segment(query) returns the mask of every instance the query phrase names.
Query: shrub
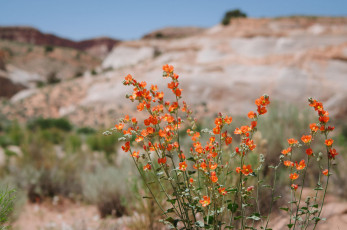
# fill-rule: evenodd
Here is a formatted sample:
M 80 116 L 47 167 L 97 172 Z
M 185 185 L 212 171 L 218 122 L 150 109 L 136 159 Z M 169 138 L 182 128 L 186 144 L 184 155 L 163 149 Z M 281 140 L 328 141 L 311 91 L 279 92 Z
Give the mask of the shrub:
M 128 115 L 120 119 L 114 128 L 104 133 L 106 135 L 120 133 L 124 136 L 118 140 L 126 141 L 122 146 L 123 152 L 128 152 L 149 192 L 149 197 L 159 206 L 164 218 L 160 221 L 174 228 L 197 229 L 201 228 L 208 229 L 234 228 L 243 229 L 269 229 L 269 221 L 275 205 L 281 197 L 291 200 L 287 202 L 280 201 L 287 206 L 279 208 L 287 213 L 289 229 L 306 228 L 312 225 L 314 230 L 321 219 L 321 215 L 332 167 L 338 154 L 329 135 L 335 128 L 327 125 L 330 119 L 321 102 L 308 98 L 309 105 L 319 114 L 316 122 L 306 122 L 306 130 L 296 134 L 307 133 L 301 136 L 301 142 L 291 137 L 286 142 L 276 141 L 280 146 L 271 147 L 280 151 L 270 164 L 263 154 L 255 155 L 257 143 L 261 141 L 261 136 L 257 134 L 260 118 L 267 113 L 267 108 L 270 103 L 269 96 L 264 95 L 255 100 L 256 110 L 248 113 L 248 119 L 243 126 L 235 128 L 232 135 L 230 126 L 233 121 L 232 117 L 218 113 L 212 129 L 196 130 L 196 121 L 192 116 L 192 112 L 185 102 L 182 102 L 182 91 L 179 87 L 178 75 L 174 73 L 174 66 L 164 65 L 163 77 L 169 79 L 168 87 L 173 93 L 174 101 L 164 100 L 164 94 L 154 86 L 146 89 L 147 83 L 137 81 L 129 74 L 122 83 L 133 87 L 133 93 L 126 97 L 137 104 L 137 110 L 147 112 L 146 120 L 140 122 L 134 117 L 130 119 Z M 302 196 L 307 170 L 317 170 L 316 175 L 312 175 L 316 184 L 314 188 L 315 196 L 309 197 L 303 202 Z M 191 137 L 192 145 L 189 151 L 183 143 L 179 133 L 182 129 Z M 261 196 L 268 196 L 268 213 L 261 208 Z M 280 176 L 285 176 L 286 184 L 280 187 L 280 191 L 276 191 L 278 180 Z M 162 205 L 158 197 L 164 195 L 167 199 L 166 205 Z M 286 134 L 281 131 L 274 131 L 271 135 L 277 135 L 283 138 Z M 267 152 L 267 145 L 257 144 L 260 151 Z M 265 171 L 270 175 L 270 183 L 266 183 Z M 161 194 L 154 191 L 156 186 L 160 187 Z M 231 148 L 233 140 L 237 142 L 235 148 Z M 323 148 L 315 145 L 323 142 Z M 207 141 L 205 146 L 203 142 L 204 137 Z M 277 128 L 270 125 L 269 129 Z
M 107 158 L 107 159 L 111 160 L 111 155 L 116 153 L 116 145 L 115 143 L 118 139 L 119 135 L 117 134 L 106 137 L 106 138 L 101 135 L 103 134 L 97 133 L 96 134 L 88 136 L 86 141 L 88 146 L 89 146 L 90 150 L 95 151 L 99 151 L 104 152 Z
M 30 121 L 27 125 L 29 129 L 36 129 L 38 128 L 44 130 L 44 129 L 48 129 L 55 128 L 66 132 L 71 131 L 73 127 L 72 125 L 67 119 L 63 118 L 37 118 L 37 119 Z
M 129 170 L 125 170 L 124 163 L 123 166 L 117 168 L 109 166 L 97 166 L 94 172 L 87 173 L 82 176 L 83 186 L 83 193 L 84 199 L 92 203 L 97 205 L 99 212 L 101 217 L 104 218 L 108 216 L 115 216 L 120 217 L 129 212 L 126 208 L 126 203 L 131 200 L 131 194 L 128 188 L 125 184 L 128 177 L 127 172 Z
M 47 45 L 47 46 L 44 47 L 45 52 L 46 54 L 54 51 L 54 47 L 52 46 Z
M 0 191 L 0 229 L 6 229 L 7 227 L 7 223 L 10 215 L 13 209 L 14 205 L 15 194 L 15 190 L 10 189 L 6 188 L 1 188 Z
M 77 133 L 81 134 L 85 134 L 87 135 L 96 133 L 95 129 L 94 129 L 90 127 L 82 127 L 77 129 Z
M 226 12 L 222 20 L 221 24 L 224 25 L 228 25 L 230 24 L 230 20 L 234 18 L 245 18 L 248 16 L 245 13 L 238 9 L 234 9 L 236 10 L 233 10 Z

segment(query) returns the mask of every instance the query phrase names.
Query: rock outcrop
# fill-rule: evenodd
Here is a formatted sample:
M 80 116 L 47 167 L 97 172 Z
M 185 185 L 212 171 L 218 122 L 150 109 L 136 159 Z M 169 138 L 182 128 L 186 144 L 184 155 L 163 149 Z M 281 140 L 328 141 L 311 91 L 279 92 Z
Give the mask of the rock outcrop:
M 0 27 L 0 40 L 6 40 L 19 42 L 24 43 L 28 43 L 36 45 L 47 46 L 55 46 L 66 47 L 88 52 L 98 57 L 103 58 L 112 48 L 121 41 L 114 39 L 105 37 L 85 40 L 79 41 L 78 42 L 67 39 L 51 34 L 43 33 L 35 28 L 29 27 Z
M 140 81 L 146 81 L 150 84 L 157 84 L 159 88 L 166 88 L 168 82 L 162 78 L 161 65 L 168 63 L 174 65 L 181 80 L 182 93 L 186 101 L 194 107 L 212 115 L 220 111 L 233 114 L 247 114 L 254 106 L 254 99 L 265 93 L 269 95 L 272 101 L 280 101 L 284 103 L 293 103 L 298 106 L 307 106 L 307 97 L 314 97 L 324 102 L 331 115 L 346 117 L 346 108 L 342 106 L 347 96 L 347 83 L 346 79 L 347 67 L 347 18 L 295 18 L 257 19 L 234 19 L 229 26 L 217 25 L 198 34 L 178 39 L 146 39 L 124 42 L 117 46 L 104 61 L 96 77 L 87 76 L 46 89 L 39 90 L 21 101 L 20 120 L 34 115 L 33 111 L 44 116 L 67 116 L 77 123 L 86 125 L 111 124 L 116 117 L 126 113 L 131 113 L 137 109 L 123 97 L 132 90 L 122 85 L 123 77 L 130 73 Z M 17 114 L 11 105 L 3 108 L 4 113 Z M 165 91 L 166 95 L 170 95 L 170 91 Z

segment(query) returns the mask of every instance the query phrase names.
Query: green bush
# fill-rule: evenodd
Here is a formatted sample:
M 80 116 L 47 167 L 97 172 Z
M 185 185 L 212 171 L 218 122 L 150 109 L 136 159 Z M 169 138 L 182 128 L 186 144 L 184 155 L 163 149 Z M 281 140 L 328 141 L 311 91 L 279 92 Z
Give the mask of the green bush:
M 90 127 L 80 127 L 82 128 L 78 128 L 77 131 L 78 134 L 85 134 L 87 135 L 96 133 L 96 130 Z
M 234 18 L 245 18 L 248 16 L 245 13 L 238 9 L 234 9 L 236 10 L 233 10 L 226 12 L 223 19 L 222 18 L 221 24 L 225 25 L 229 25 L 230 24 L 230 20 Z
M 109 159 L 110 160 L 111 155 L 115 153 L 116 153 L 116 144 L 118 141 L 119 136 L 117 135 L 115 135 L 105 136 L 100 133 L 96 133 L 96 134 L 88 136 L 87 140 L 87 144 L 92 151 L 100 151 L 105 153 L 108 160 Z
M 27 125 L 29 129 L 38 129 L 36 128 L 43 129 L 49 129 L 54 128 L 59 129 L 65 131 L 71 131 L 73 127 L 72 125 L 67 119 L 63 118 L 40 118 L 33 120 L 30 122 L 28 122 L 28 125 Z
M 54 51 L 54 47 L 49 45 L 45 46 L 44 50 L 45 48 L 45 52 L 46 54 Z
M 0 229 L 5 229 L 8 227 L 7 223 L 10 215 L 13 209 L 14 205 L 15 194 L 15 190 L 1 188 L 0 193 Z

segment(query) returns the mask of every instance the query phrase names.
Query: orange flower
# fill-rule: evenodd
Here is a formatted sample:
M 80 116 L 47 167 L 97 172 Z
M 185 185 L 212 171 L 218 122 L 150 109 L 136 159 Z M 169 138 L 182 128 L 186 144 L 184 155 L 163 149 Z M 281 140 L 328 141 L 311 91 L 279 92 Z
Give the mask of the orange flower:
M 298 185 L 294 184 L 292 184 L 291 187 L 293 189 L 296 191 L 298 187 Z
M 203 196 L 203 200 L 201 200 L 199 201 L 203 207 L 204 207 L 208 206 L 211 202 L 210 201 L 210 197 L 206 196 Z
M 298 141 L 292 138 L 287 140 L 290 145 L 293 145 L 298 143 Z
M 232 121 L 232 117 L 225 116 L 224 120 L 226 124 L 230 124 Z
M 165 64 L 167 65 L 165 65 L 162 67 L 164 72 L 166 72 L 168 74 L 173 72 L 174 71 L 174 67 L 171 65 Z
M 335 156 L 339 155 L 337 154 L 339 153 L 335 150 L 337 149 L 330 149 L 329 152 L 329 158 L 331 159 L 335 159 Z
M 227 193 L 226 189 L 221 187 L 219 189 L 218 187 L 218 192 L 222 195 L 226 195 Z
M 297 170 L 302 170 L 306 167 L 305 160 L 301 160 L 299 164 L 297 162 L 295 163 Z
M 195 132 L 192 138 L 190 138 L 194 141 L 195 141 L 200 138 L 200 133 L 199 132 Z
M 295 180 L 300 176 L 296 173 L 291 173 L 290 176 L 289 176 L 291 180 Z
M 252 121 L 251 124 L 251 128 L 254 129 L 257 125 L 257 121 Z
M 323 171 L 321 172 L 326 176 L 328 176 L 329 172 L 329 171 L 330 170 L 326 169 Z
M 283 150 L 280 152 L 285 155 L 292 151 L 291 147 L 288 148 Z
M 124 146 L 122 146 L 122 148 L 124 152 L 128 152 L 130 148 L 130 142 L 128 142 L 130 141 L 126 142 Z
M 220 126 L 215 126 L 217 127 L 213 128 L 213 133 L 216 134 L 220 134 Z
M 248 113 L 248 117 L 251 119 L 255 118 L 257 114 L 255 112 L 251 111 Z
M 285 166 L 289 167 L 293 167 L 294 165 L 294 163 L 288 160 L 287 160 L 283 162 Z
M 136 152 L 135 150 L 132 155 L 132 157 L 139 159 L 140 155 L 139 156 L 139 151 Z
M 265 96 L 262 96 L 259 98 L 255 100 L 255 104 L 258 106 L 266 106 L 270 103 L 269 98 L 267 95 L 263 95 Z
M 186 171 L 187 167 L 187 163 L 184 161 L 185 162 L 180 162 L 179 165 L 179 169 L 182 171 Z
M 116 129 L 121 130 L 124 128 L 124 124 L 120 123 L 122 124 L 116 124 L 115 127 Z
M 158 89 L 157 85 L 151 85 L 151 90 L 155 92 L 155 91 L 159 90 Z
M 136 136 L 138 137 L 134 140 L 137 142 L 139 142 L 143 141 L 144 137 L 142 136 Z
M 209 162 L 209 168 L 212 170 L 216 169 L 218 165 L 217 163 L 213 163 Z
M 266 107 L 264 107 L 258 106 L 257 112 L 258 110 L 259 115 L 265 114 L 267 111 Z
M 216 176 L 216 172 L 211 172 L 211 177 L 210 178 L 213 183 L 216 183 L 218 181 L 218 177 Z
M 254 190 L 254 186 L 250 186 L 247 188 L 247 192 L 250 192 Z
M 151 166 L 152 165 L 148 164 L 144 166 L 143 165 L 143 170 L 148 171 L 146 170 L 151 170 Z
M 189 180 L 190 184 L 193 184 L 194 180 L 195 179 L 191 178 Z
M 204 162 L 203 161 L 200 165 L 200 168 L 204 170 L 205 171 L 207 167 L 206 163 Z
M 237 167 L 236 170 L 237 173 L 240 173 L 241 172 L 241 168 L 239 167 Z
M 310 154 L 311 156 L 313 152 L 311 148 L 307 148 L 309 149 L 306 149 L 306 154 L 310 156 Z
M 327 116 L 320 116 L 319 119 L 319 121 L 323 123 L 327 123 L 329 121 L 329 117 Z
M 329 147 L 330 146 L 333 144 L 334 140 L 330 139 L 326 139 L 328 140 L 325 140 L 325 145 Z
M 161 164 L 165 164 L 167 160 L 167 158 L 165 157 L 161 158 L 158 158 L 158 163 Z
M 179 154 L 178 153 L 178 157 L 183 160 L 186 159 L 185 154 L 183 153 Z
M 177 88 L 174 92 L 177 97 L 180 97 L 181 95 L 182 89 Z
M 228 145 L 232 143 L 232 137 L 226 137 L 225 141 L 226 145 Z
M 243 174 L 247 176 L 253 172 L 252 167 L 251 169 L 251 165 L 246 165 L 248 166 L 244 165 L 243 166 L 242 170 L 241 170 Z
M 305 144 L 311 142 L 312 138 L 312 136 L 310 135 L 303 135 L 301 138 L 301 139 Z
M 312 132 L 317 132 L 319 128 L 316 123 L 312 123 L 311 125 L 310 123 L 310 128 Z
M 137 122 L 136 118 L 134 117 L 131 119 L 132 123 L 136 124 Z
M 126 85 L 131 83 L 132 81 L 133 80 L 131 75 L 129 73 L 125 78 L 125 82 L 124 82 Z

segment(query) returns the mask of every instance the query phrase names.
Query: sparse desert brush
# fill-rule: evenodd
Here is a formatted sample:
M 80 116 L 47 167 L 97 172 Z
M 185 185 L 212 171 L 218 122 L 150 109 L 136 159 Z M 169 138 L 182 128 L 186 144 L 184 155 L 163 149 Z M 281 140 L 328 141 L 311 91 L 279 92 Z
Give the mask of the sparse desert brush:
M 248 113 L 249 122 L 239 127 L 232 127 L 233 118 L 220 112 L 214 121 L 213 129 L 196 130 L 196 122 L 189 107 L 182 99 L 182 91 L 179 87 L 179 76 L 174 72 L 174 66 L 164 65 L 163 70 L 163 77 L 169 79 L 168 87 L 173 93 L 174 101 L 165 101 L 163 92 L 155 85 L 148 87 L 146 82 L 139 82 L 130 75 L 126 76 L 123 84 L 132 87 L 133 92 L 126 97 L 137 104 L 137 110 L 147 113 L 147 119 L 140 121 L 127 115 L 118 122 L 110 131 L 106 131 L 105 135 L 120 133 L 124 136 L 118 139 L 125 142 L 121 148 L 130 155 L 149 191 L 149 196 L 160 208 L 163 217 L 160 221 L 175 229 L 271 229 L 270 224 L 271 213 L 275 212 L 274 204 L 283 199 L 289 198 L 280 209 L 288 215 L 288 229 L 314 229 L 322 219 L 321 215 L 333 163 L 338 152 L 334 147 L 334 141 L 329 136 L 334 127 L 329 126 L 329 114 L 324 108 L 322 103 L 309 97 L 309 104 L 318 114 L 318 120 L 309 124 L 298 139 L 286 137 L 284 133 L 278 132 L 274 134 L 287 141 L 285 148 L 273 154 L 277 155 L 272 164 L 267 163 L 268 152 L 254 156 L 257 147 L 255 135 L 262 116 L 266 114 L 270 103 L 270 97 L 265 95 L 255 100 L 255 110 Z M 306 179 L 312 167 L 318 168 L 318 174 L 315 178 L 314 195 L 303 198 L 302 194 Z M 268 212 L 263 211 L 259 204 L 263 194 L 269 195 Z M 188 134 L 192 141 L 190 148 L 182 145 L 181 130 Z M 280 191 L 276 191 L 279 174 L 285 175 L 287 183 Z M 267 171 L 272 177 L 271 183 L 265 183 L 262 171 Z M 167 203 L 163 204 L 156 198 L 165 195 Z M 238 139 L 239 143 L 232 147 L 233 139 Z M 155 186 L 160 186 L 160 193 L 154 191 Z M 320 148 L 311 148 L 316 141 Z M 287 193 L 282 197 L 276 194 Z
M 84 199 L 87 201 L 97 205 L 99 212 L 101 217 L 113 216 L 120 217 L 129 212 L 128 207 L 132 197 L 129 187 L 130 186 L 126 186 L 128 176 L 129 168 L 127 164 L 123 162 L 122 166 L 118 167 L 101 165 L 97 166 L 94 171 L 89 172 L 82 175 L 82 180 L 83 188 L 82 190 Z

